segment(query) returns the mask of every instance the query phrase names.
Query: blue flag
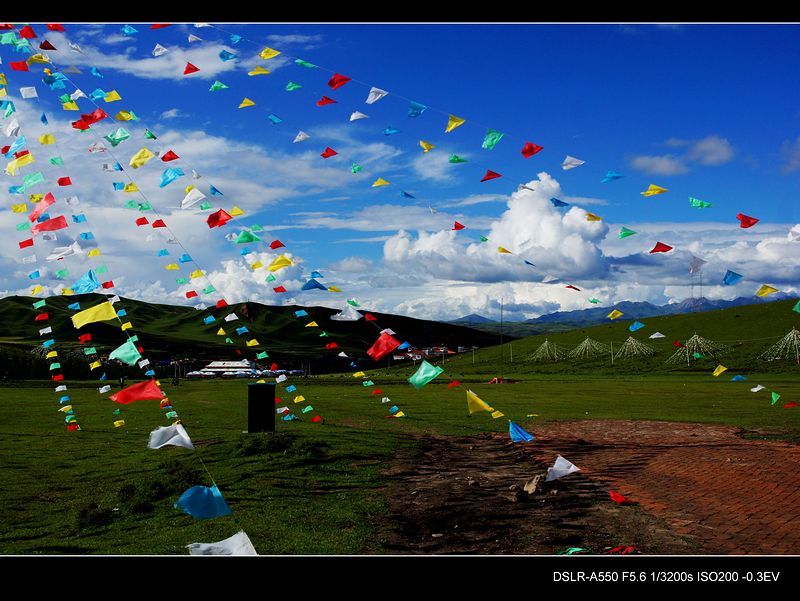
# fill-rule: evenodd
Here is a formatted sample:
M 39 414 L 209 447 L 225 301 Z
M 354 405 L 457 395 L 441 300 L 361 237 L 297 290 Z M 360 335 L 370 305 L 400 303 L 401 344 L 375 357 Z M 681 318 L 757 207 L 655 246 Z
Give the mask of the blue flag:
M 215 483 L 212 487 L 198 486 L 193 486 L 184 492 L 174 506 L 175 508 L 180 509 L 191 516 L 196 519 L 209 519 L 229 515 L 231 512 Z
M 297 317 L 308 316 L 308 313 L 304 310 L 299 310 L 294 312 L 296 318 Z
M 98 280 L 94 271 L 90 269 L 87 273 L 82 276 L 70 287 L 74 293 L 79 294 L 88 293 L 93 291 L 101 286 L 100 282 Z
M 181 168 L 166 168 L 162 174 L 160 179 L 160 183 L 159 187 L 162 188 L 174 181 L 179 177 L 185 175 Z
M 564 202 L 554 197 L 553 196 L 550 200 L 552 204 L 556 207 L 562 207 L 569 206 L 569 203 Z
M 323 285 L 316 280 L 312 278 L 302 286 L 301 291 L 305 291 L 314 289 L 327 290 L 327 287 Z
M 535 437 L 530 434 L 513 422 L 509 422 L 509 433 L 511 438 L 513 442 L 527 442 L 535 439 Z
M 727 269 L 725 276 L 723 278 L 723 285 L 732 285 L 734 284 L 743 278 L 743 276 L 737 273 Z
M 634 332 L 645 327 L 645 324 L 642 323 L 638 321 L 634 321 L 629 327 L 629 331 Z

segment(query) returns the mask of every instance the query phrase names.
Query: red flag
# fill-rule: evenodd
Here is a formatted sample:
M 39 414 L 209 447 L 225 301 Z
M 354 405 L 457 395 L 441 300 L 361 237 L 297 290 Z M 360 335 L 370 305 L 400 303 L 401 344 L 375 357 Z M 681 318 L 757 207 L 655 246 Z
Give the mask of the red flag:
M 36 316 L 35 321 L 41 321 L 48 320 L 49 318 L 49 314 L 47 313 L 41 313 Z
M 220 227 L 232 219 L 232 216 L 222 209 L 220 209 L 214 213 L 210 214 L 207 219 L 207 223 L 210 228 L 216 227 Z
M 75 423 L 73 423 L 67 425 L 67 429 L 70 431 L 76 431 L 80 429 L 79 425 Z
M 382 394 L 382 390 L 378 388 L 375 389 L 374 388 L 371 394 L 374 395 Z
M 448 384 L 447 388 L 452 388 L 457 387 L 461 385 L 461 382 L 457 380 L 454 380 Z
M 672 342 L 672 345 L 679 348 L 685 348 L 683 344 L 680 342 L 674 341 L 676 342 Z
M 37 36 L 32 28 L 28 24 L 19 30 L 19 37 L 29 39 L 36 38 Z
M 465 226 L 457 221 L 455 221 L 452 230 L 460 230 L 465 229 Z
M 495 172 L 487 169 L 485 176 L 479 181 L 482 182 L 497 178 L 502 177 L 501 174 Z
M 158 219 L 153 222 L 152 223 L 152 227 L 155 228 L 163 228 L 167 227 L 165 223 L 162 219 Z
M 629 554 L 633 554 L 637 552 L 636 547 L 620 545 L 606 552 L 606 554 L 618 554 L 622 555 Z
M 92 340 L 91 334 L 87 333 L 83 334 L 78 337 L 79 342 L 84 343 L 85 343 Z
M 283 401 L 282 400 L 281 398 L 276 396 L 275 399 L 275 404 L 279 404 Z
M 107 289 L 113 288 L 114 286 L 114 284 L 112 280 L 108 280 L 110 281 L 102 282 L 101 284 L 102 288 Z
M 73 122 L 72 123 L 72 127 L 79 130 L 88 130 L 90 126 L 91 125 L 82 120 L 78 120 Z
M 571 289 L 578 291 L 580 291 L 582 290 L 573 285 L 566 285 L 566 288 Z
M 334 342 L 333 342 L 326 344 L 324 348 L 328 350 L 332 350 L 338 348 L 338 344 Z
M 543 150 L 543 147 L 537 145 L 529 142 L 526 143 L 521 151 L 521 153 L 525 158 L 529 158 L 535 154 Z
M 91 113 L 81 115 L 80 119 L 72 123 L 72 127 L 81 130 L 87 129 L 90 125 L 108 117 L 108 115 L 102 108 L 98 108 Z
M 280 241 L 281 240 L 276 239 L 269 244 L 269 247 L 274 250 L 275 249 L 286 246 Z
M 370 356 L 376 361 L 378 361 L 393 350 L 400 346 L 401 342 L 384 332 L 380 336 L 376 341 L 366 352 Z
M 798 406 L 798 403 L 796 402 L 791 402 L 784 405 L 783 408 L 792 408 Z
M 24 240 L 20 242 L 19 243 L 19 248 L 24 248 L 28 247 L 33 246 L 33 240 L 31 237 L 30 239 Z
M 9 62 L 9 64 L 12 70 L 19 71 L 29 71 L 27 63 L 24 61 L 19 61 L 15 62 Z
M 13 155 L 15 158 L 19 158 L 26 155 L 30 154 L 30 151 L 28 150 L 22 150 L 14 153 Z
M 271 365 L 270 370 L 273 371 L 277 371 L 279 368 L 278 364 L 273 362 Z
M 155 380 L 145 380 L 147 381 L 137 383 L 124 388 L 118 392 L 109 396 L 109 399 L 119 404 L 127 404 L 141 400 L 161 400 L 165 395 L 155 382 Z
M 321 107 L 328 104 L 332 104 L 338 102 L 326 96 L 323 96 L 321 99 L 316 102 L 316 105 Z
M 0 30 L 10 30 L 14 29 L 14 25 L 10 23 L 0 23 Z
M 40 43 L 39 47 L 40 49 L 49 50 L 56 50 L 56 49 L 49 41 L 45 39 L 44 41 Z
M 351 80 L 351 78 L 337 73 L 332 76 L 328 82 L 328 86 L 335 90 L 344 85 Z
M 192 290 L 190 291 L 188 291 L 185 295 L 187 299 L 191 298 L 199 296 L 198 295 L 198 293 L 196 291 Z
M 740 213 L 736 216 L 740 221 L 740 228 L 747 228 L 751 227 L 757 223 L 759 219 L 752 217 Z
M 34 235 L 42 231 L 55 231 L 69 227 L 63 215 L 33 225 L 30 229 L 31 233 Z
M 72 185 L 72 183 L 70 177 L 66 176 L 65 177 L 61 177 L 57 179 L 57 182 L 59 186 L 67 186 Z
M 365 313 L 364 316 L 365 320 L 368 321 L 377 321 L 377 318 L 373 315 L 369 313 Z
M 48 30 L 55 31 L 65 31 L 63 25 L 55 23 L 49 23 L 47 24 L 46 25 Z
M 282 286 L 274 287 L 273 289 L 275 293 L 284 293 L 287 291 L 284 286 L 280 285 Z
M 149 224 L 148 218 L 144 217 L 139 217 L 141 218 L 137 218 L 135 222 L 137 226 L 141 226 Z
M 318 423 L 322 422 L 322 420 L 321 416 L 317 415 L 318 416 L 314 416 L 311 420 L 310 419 L 311 423 Z
M 161 158 L 162 162 L 167 162 L 179 159 L 180 158 L 174 151 L 170 150 L 169 149 Z
M 56 374 L 51 377 L 53 381 L 63 381 L 64 377 L 63 374 Z
M 171 406 L 171 402 L 167 399 L 165 399 L 160 402 L 160 408 L 164 408 L 166 406 Z
M 226 306 L 227 306 L 227 302 L 223 299 L 220 299 L 216 304 L 216 308 L 222 308 Z
M 52 193 L 48 192 L 42 200 L 38 203 L 34 209 L 29 215 L 29 220 L 32 222 L 36 221 L 44 212 L 45 210 L 55 202 L 55 198 L 53 197 Z
M 650 254 L 664 252 L 668 252 L 674 248 L 661 242 L 657 242 L 653 249 L 648 253 Z
M 0 152 L 1 154 L 5 154 L 9 152 L 11 146 L 7 145 L 0 148 Z
M 610 498 L 614 501 L 619 504 L 622 504 L 629 503 L 629 500 L 624 496 L 612 490 L 610 492 Z
M 338 154 L 338 152 L 334 150 L 329 147 L 327 147 L 324 151 L 320 156 L 325 159 Z
M 151 29 L 158 29 L 167 27 L 171 25 L 172 24 L 166 23 L 156 23 L 158 24 L 153 24 L 151 25 Z
M 192 63 L 188 62 L 187 63 L 183 74 L 185 75 L 193 73 L 199 71 L 199 68 L 195 66 Z

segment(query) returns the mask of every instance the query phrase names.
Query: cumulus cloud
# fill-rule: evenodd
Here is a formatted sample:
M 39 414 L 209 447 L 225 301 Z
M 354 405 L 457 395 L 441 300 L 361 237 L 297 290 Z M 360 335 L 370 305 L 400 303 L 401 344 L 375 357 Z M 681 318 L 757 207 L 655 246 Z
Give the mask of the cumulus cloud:
M 177 108 L 173 108 L 164 111 L 160 114 L 159 119 L 166 120 L 175 118 L 183 115 L 182 111 Z
M 786 174 L 800 170 L 800 136 L 794 142 L 785 141 L 781 148 L 781 155 L 784 161 L 783 170 Z
M 735 154 L 733 146 L 727 139 L 715 134 L 713 134 L 698 140 L 688 140 L 673 138 L 666 140 L 664 144 L 669 147 L 676 148 L 685 148 L 685 152 L 681 155 L 668 154 L 664 155 L 641 155 L 631 158 L 630 163 L 632 167 L 649 174 L 656 175 L 676 175 L 686 173 L 694 166 L 698 165 L 707 166 L 716 166 L 724 164 L 732 160 Z
M 688 160 L 703 165 L 720 165 L 729 162 L 734 157 L 734 151 L 733 147 L 728 140 L 717 135 L 711 135 L 692 143 L 686 155 Z
M 648 155 L 635 156 L 631 161 L 631 167 L 652 175 L 675 175 L 685 173 L 689 170 L 682 158 L 675 157 L 674 155 L 660 155 L 658 156 Z

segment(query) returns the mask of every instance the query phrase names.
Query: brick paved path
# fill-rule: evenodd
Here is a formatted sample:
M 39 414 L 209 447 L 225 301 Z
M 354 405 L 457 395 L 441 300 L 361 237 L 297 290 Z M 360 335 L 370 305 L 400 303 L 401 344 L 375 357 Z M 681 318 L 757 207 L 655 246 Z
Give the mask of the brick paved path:
M 677 533 L 694 539 L 703 554 L 800 554 L 800 446 L 784 442 L 741 439 L 736 428 L 720 425 L 614 420 L 547 423 L 531 429 L 536 433 L 536 442 L 529 445 L 536 458 L 551 465 L 558 453 L 578 466 L 586 476 L 603 481 L 654 515 L 666 519 Z

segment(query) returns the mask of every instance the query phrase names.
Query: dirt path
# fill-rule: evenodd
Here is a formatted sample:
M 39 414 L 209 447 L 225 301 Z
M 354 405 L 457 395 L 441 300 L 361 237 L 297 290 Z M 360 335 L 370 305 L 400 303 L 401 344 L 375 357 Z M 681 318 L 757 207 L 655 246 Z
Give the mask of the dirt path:
M 528 444 L 512 444 L 506 435 L 426 439 L 416 456 L 401 458 L 387 473 L 398 478 L 389 495 L 394 526 L 384 547 L 390 553 L 554 554 L 569 547 L 581 547 L 599 555 L 619 545 L 630 546 L 645 554 L 799 554 L 800 546 L 800 454 L 796 444 L 741 439 L 733 427 L 681 423 L 590 420 L 552 423 L 533 430 L 538 439 Z M 522 490 L 529 478 L 544 474 L 559 453 L 581 468 L 581 472 L 542 486 L 531 496 Z M 609 499 L 610 488 L 628 497 L 637 505 L 621 506 Z

